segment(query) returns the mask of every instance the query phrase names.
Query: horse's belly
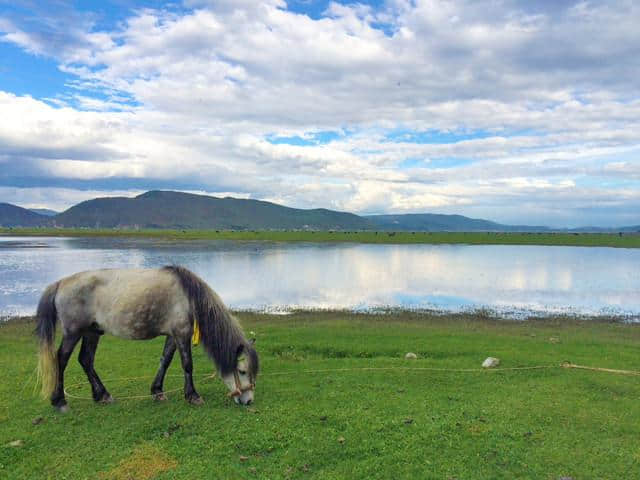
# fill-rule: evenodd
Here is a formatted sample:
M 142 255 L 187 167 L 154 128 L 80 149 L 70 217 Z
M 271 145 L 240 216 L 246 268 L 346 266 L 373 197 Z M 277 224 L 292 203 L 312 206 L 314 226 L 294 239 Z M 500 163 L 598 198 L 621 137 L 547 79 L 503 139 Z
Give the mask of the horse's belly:
M 112 335 L 126 339 L 143 340 L 154 338 L 159 335 L 169 333 L 164 329 L 162 324 L 158 324 L 157 321 L 151 322 L 146 319 L 140 319 L 137 317 L 128 317 L 124 314 L 117 318 L 111 317 L 96 318 L 96 323 L 99 328 Z
M 162 334 L 166 334 L 170 333 L 169 323 L 170 317 L 167 310 L 166 302 L 154 303 L 146 302 L 138 304 L 134 306 L 120 305 L 117 301 L 111 308 L 103 309 L 100 313 L 96 315 L 96 322 L 99 327 L 111 334 L 119 337 L 133 339 L 150 339 Z

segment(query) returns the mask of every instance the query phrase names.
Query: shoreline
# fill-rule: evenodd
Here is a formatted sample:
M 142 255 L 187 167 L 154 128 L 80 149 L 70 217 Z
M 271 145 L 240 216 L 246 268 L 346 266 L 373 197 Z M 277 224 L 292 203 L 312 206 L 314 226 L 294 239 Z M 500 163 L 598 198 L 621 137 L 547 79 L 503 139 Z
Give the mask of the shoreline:
M 508 317 L 502 316 L 489 309 L 480 309 L 473 311 L 454 312 L 422 309 L 393 308 L 365 310 L 333 309 L 288 309 L 267 311 L 256 309 L 231 309 L 234 315 L 255 320 L 266 321 L 286 321 L 292 317 L 303 316 L 320 321 L 325 318 L 348 317 L 358 320 L 367 319 L 374 322 L 390 319 L 419 323 L 421 322 L 450 324 L 465 323 L 518 325 L 554 325 L 559 326 L 608 324 L 617 325 L 640 326 L 640 315 L 636 314 L 622 315 L 587 315 L 558 313 L 536 314 L 520 317 Z M 27 323 L 35 321 L 35 314 L 30 315 L 14 315 L 0 316 L 0 325 L 5 325 L 13 323 Z
M 640 248 L 640 233 L 621 233 L 521 232 L 454 232 L 382 231 L 314 231 L 200 230 L 182 230 L 174 229 L 152 230 L 64 228 L 12 228 L 0 227 L 0 236 L 51 237 L 115 237 L 159 239 L 180 241 L 205 240 L 257 241 L 272 242 L 348 243 L 391 244 L 428 244 L 509 245 L 566 246 L 591 247 Z

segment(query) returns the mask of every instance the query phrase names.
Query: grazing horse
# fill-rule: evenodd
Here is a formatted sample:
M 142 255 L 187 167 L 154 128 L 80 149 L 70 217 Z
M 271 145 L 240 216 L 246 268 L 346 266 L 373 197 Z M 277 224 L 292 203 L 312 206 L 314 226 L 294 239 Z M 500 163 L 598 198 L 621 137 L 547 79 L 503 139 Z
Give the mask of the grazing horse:
M 94 359 L 100 336 L 106 332 L 122 338 L 141 340 L 151 339 L 161 335 L 166 336 L 159 369 L 151 386 L 151 393 L 156 400 L 164 400 L 163 383 L 166 371 L 177 348 L 180 356 L 184 373 L 184 394 L 187 402 L 198 405 L 204 403 L 193 385 L 191 343 L 194 332 L 200 336 L 204 349 L 214 362 L 223 381 L 236 403 L 247 405 L 253 401 L 255 385 L 259 364 L 253 341 L 246 340 L 240 326 L 214 291 L 200 278 L 185 268 L 177 266 L 166 266 L 159 269 L 110 269 L 82 272 L 62 279 L 47 287 L 38 304 L 36 334 L 40 342 L 38 369 L 44 398 L 49 397 L 53 406 L 63 412 L 68 409 L 64 391 L 64 371 L 75 345 L 82 340 L 78 358 L 91 384 L 93 400 L 110 404 L 113 400 L 94 369 Z M 56 323 L 60 323 L 62 330 L 62 342 L 56 354 L 54 347 Z

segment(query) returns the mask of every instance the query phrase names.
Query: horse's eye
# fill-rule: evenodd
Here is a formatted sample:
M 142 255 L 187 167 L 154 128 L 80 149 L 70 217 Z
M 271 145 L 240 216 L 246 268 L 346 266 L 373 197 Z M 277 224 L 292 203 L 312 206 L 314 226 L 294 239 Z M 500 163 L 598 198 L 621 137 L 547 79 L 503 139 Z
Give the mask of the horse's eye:
M 239 370 L 239 374 L 244 375 L 247 373 L 247 372 L 243 370 Z

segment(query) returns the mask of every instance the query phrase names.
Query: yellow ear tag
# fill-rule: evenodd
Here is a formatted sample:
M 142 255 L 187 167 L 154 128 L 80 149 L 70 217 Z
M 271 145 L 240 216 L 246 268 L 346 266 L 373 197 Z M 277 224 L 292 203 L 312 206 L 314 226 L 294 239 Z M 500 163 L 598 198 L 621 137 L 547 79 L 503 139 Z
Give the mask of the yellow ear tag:
M 192 344 L 194 345 L 198 345 L 200 341 L 200 332 L 197 321 L 195 320 L 194 319 L 194 324 L 192 338 Z

